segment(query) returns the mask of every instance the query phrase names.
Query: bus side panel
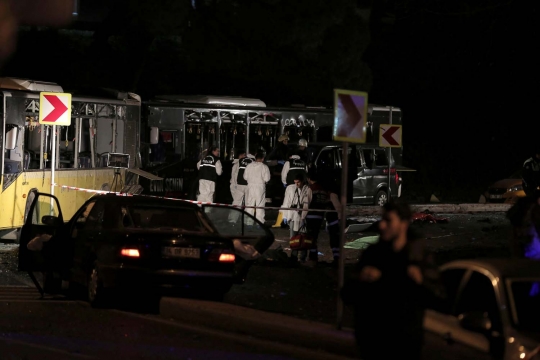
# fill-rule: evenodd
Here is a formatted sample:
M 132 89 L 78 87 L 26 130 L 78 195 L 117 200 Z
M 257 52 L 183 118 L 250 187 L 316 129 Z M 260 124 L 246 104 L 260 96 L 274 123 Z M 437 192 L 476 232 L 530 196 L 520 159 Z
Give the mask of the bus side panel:
M 92 193 L 76 190 L 61 189 L 61 185 L 72 186 L 85 189 L 101 190 L 106 183 L 111 184 L 114 176 L 114 169 L 96 169 L 82 170 L 78 169 L 58 170 L 55 173 L 55 181 L 59 186 L 55 186 L 54 193 L 58 197 L 65 221 L 69 220 L 82 204 L 94 194 Z M 12 184 L 0 194 L 0 199 L 2 206 L 0 209 L 0 229 L 18 228 L 23 225 L 26 202 L 26 198 L 32 189 L 37 189 L 38 192 L 51 193 L 51 173 L 48 169 L 47 171 L 34 171 L 22 173 L 13 184 Z

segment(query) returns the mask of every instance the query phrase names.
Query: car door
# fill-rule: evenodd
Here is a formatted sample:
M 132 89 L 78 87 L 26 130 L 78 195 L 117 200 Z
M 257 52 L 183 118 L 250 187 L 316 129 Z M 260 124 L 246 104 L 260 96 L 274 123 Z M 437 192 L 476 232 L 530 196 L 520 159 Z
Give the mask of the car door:
M 27 214 L 24 225 L 21 229 L 19 240 L 18 270 L 27 272 L 40 292 L 43 293 L 43 289 L 35 277 L 33 272 L 40 272 L 50 274 L 54 272 L 62 274 L 69 268 L 69 259 L 65 245 L 63 216 L 58 199 L 53 195 L 36 192 Z M 51 293 L 59 289 L 59 287 L 50 287 L 47 291 Z
M 202 205 L 202 209 L 220 235 L 231 240 L 239 240 L 241 244 L 253 246 L 258 253 L 262 254 L 271 246 L 274 241 L 274 235 L 269 229 L 252 215 L 238 208 L 228 207 L 216 205 Z M 241 254 L 243 250 L 238 248 L 238 244 L 235 244 L 236 262 L 236 271 L 237 280 L 244 279 L 247 274 L 249 267 L 254 263 L 247 258 L 242 258 Z
M 89 201 L 83 205 L 73 217 L 69 224 L 69 235 L 73 248 L 72 280 L 78 283 L 84 284 L 87 279 L 88 268 L 95 253 L 95 243 L 101 234 L 103 218 L 104 217 L 105 205 L 103 201 L 94 199 Z
M 367 168 L 363 149 L 359 147 L 357 150 L 358 164 L 357 171 L 357 175 L 355 180 L 353 180 L 353 203 L 367 203 L 371 201 L 367 199 L 367 195 L 368 182 L 369 174 L 365 171 L 369 169 Z
M 491 311 L 496 307 L 496 296 L 490 279 L 485 275 L 478 272 L 460 268 L 445 269 L 441 274 L 446 289 L 448 301 L 436 308 L 427 310 L 424 325 L 426 331 L 425 354 L 437 354 L 432 357 L 427 356 L 426 359 L 443 359 L 447 358 L 472 359 L 491 359 L 490 350 L 490 342 L 484 334 L 465 328 L 459 320 L 463 314 L 482 310 Z
M 374 181 L 373 179 L 376 172 L 375 165 L 375 158 L 374 149 L 370 148 L 366 148 L 362 147 L 359 151 L 360 161 L 362 165 L 360 169 L 358 169 L 358 177 L 356 182 L 354 185 L 355 191 L 357 188 L 357 196 L 355 196 L 355 202 L 362 203 L 372 203 L 375 195 L 374 191 Z

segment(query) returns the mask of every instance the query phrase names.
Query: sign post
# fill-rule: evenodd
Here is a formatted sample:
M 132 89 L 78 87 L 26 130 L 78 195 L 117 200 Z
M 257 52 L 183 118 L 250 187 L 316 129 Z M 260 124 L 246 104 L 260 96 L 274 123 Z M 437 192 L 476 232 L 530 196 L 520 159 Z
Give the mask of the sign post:
M 66 93 L 42 92 L 40 93 L 39 116 L 39 123 L 45 125 L 52 125 L 51 145 L 52 151 L 52 158 L 50 159 L 51 173 L 51 194 L 54 195 L 55 174 L 55 170 L 57 159 L 56 148 L 57 136 L 56 138 L 57 125 L 68 126 L 71 124 L 71 94 Z M 51 205 L 53 200 L 51 198 Z
M 358 143 L 365 143 L 366 139 L 367 112 L 368 104 L 368 94 L 364 92 L 346 90 L 334 89 L 334 116 L 333 139 L 339 141 L 343 142 L 341 162 L 342 167 L 341 194 L 340 244 L 339 251 L 338 299 L 337 308 L 337 328 L 342 329 L 343 309 L 343 303 L 339 294 L 344 284 L 344 252 L 346 220 L 346 215 L 349 156 L 348 154 L 349 146 L 349 142 Z
M 395 147 L 401 147 L 402 141 L 402 125 L 392 125 L 392 107 L 390 107 L 390 115 L 389 120 L 390 124 L 381 124 L 379 131 L 379 146 L 388 148 L 388 197 L 389 201 L 391 197 L 391 165 L 392 167 L 391 149 Z

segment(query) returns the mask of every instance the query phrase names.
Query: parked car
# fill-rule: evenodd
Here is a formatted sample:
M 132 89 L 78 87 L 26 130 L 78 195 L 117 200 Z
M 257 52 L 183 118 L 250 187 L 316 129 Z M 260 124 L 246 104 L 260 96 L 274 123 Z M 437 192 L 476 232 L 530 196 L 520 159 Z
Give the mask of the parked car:
M 228 291 L 235 281 L 243 281 L 252 262 L 235 257 L 234 239 L 249 244 L 262 253 L 274 242 L 273 234 L 252 216 L 239 209 L 209 205 L 200 206 L 188 202 L 137 196 L 97 195 L 88 200 L 75 214 L 69 222 L 64 223 L 61 208 L 57 198 L 50 194 L 36 193 L 20 234 L 19 271 L 41 271 L 47 274 L 58 274 L 54 280 L 49 280 L 47 292 L 60 292 L 60 279 L 87 287 L 89 302 L 94 305 L 101 305 L 108 302 L 114 290 L 118 289 L 143 293 L 148 290 L 157 290 L 159 294 L 167 290 L 182 290 L 187 288 L 206 293 L 218 298 Z
M 514 203 L 520 198 L 526 196 L 522 186 L 522 171 L 521 169 L 512 174 L 508 178 L 502 179 L 496 182 L 489 186 L 484 196 L 488 202 L 499 203 Z
M 373 204 L 382 206 L 389 200 L 389 196 L 394 197 L 401 197 L 402 180 L 394 165 L 390 169 L 390 185 L 388 176 L 389 166 L 388 153 L 386 149 L 371 145 L 358 145 L 350 144 L 349 149 L 349 155 L 354 154 L 354 156 L 349 156 L 349 201 L 360 204 Z M 342 145 L 334 143 L 310 143 L 308 149 L 308 155 L 311 168 L 315 170 L 319 177 L 332 182 L 336 185 L 341 185 L 342 163 Z
M 516 360 L 521 359 L 540 359 L 535 353 L 540 345 L 540 262 L 531 260 L 488 259 L 486 260 L 463 260 L 450 262 L 441 267 L 443 281 L 446 287 L 449 300 L 446 305 L 438 309 L 426 311 L 425 329 L 430 333 L 438 335 L 439 343 L 434 346 L 441 352 L 456 352 L 461 354 L 459 358 Z

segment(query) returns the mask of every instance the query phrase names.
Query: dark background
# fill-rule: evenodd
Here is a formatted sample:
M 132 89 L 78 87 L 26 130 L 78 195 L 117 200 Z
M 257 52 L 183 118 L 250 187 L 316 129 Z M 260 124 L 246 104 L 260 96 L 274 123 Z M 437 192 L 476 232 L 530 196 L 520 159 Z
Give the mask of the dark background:
M 492 0 L 397 0 L 358 1 L 346 0 L 213 0 L 202 1 L 180 0 L 80 0 L 77 20 L 67 29 L 21 28 L 17 52 L 3 69 L 1 75 L 57 82 L 68 92 L 86 86 L 109 87 L 136 92 L 146 99 L 158 94 L 196 94 L 235 95 L 260 98 L 270 105 L 300 104 L 332 107 L 333 88 L 369 91 L 369 103 L 399 106 L 403 112 L 404 164 L 419 171 L 405 175 L 404 193 L 411 199 L 422 200 L 434 192 L 442 201 L 477 201 L 481 192 L 493 181 L 506 177 L 518 169 L 537 145 L 540 128 L 536 108 L 538 95 L 538 6 L 516 1 Z

